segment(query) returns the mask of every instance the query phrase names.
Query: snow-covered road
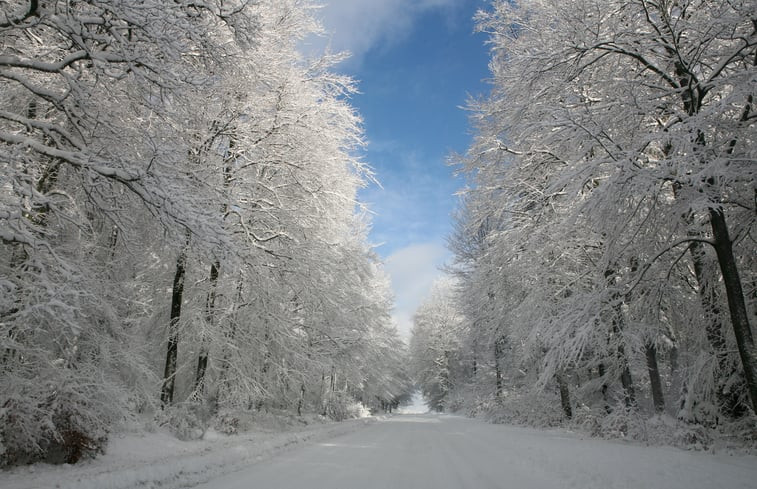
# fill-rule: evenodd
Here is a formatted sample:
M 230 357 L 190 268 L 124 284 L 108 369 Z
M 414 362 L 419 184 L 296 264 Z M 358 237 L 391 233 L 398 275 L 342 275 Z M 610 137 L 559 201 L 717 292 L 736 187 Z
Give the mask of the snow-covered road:
M 397 416 L 333 439 L 283 453 L 273 459 L 215 479 L 196 487 L 204 489 L 265 489 L 312 488 L 335 489 L 407 488 L 460 489 L 510 488 L 515 489 L 554 488 L 608 489 L 613 488 L 685 489 L 708 488 L 757 488 L 757 457 L 751 456 L 689 452 L 673 448 L 644 446 L 596 439 L 584 439 L 578 435 L 488 424 L 460 417 L 428 414 Z

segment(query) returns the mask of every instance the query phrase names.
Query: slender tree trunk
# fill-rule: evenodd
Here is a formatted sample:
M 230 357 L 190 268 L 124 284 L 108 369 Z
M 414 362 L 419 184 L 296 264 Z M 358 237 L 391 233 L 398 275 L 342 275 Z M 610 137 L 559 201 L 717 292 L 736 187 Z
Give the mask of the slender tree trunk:
M 604 380 L 601 387 L 602 396 L 605 404 L 605 410 L 607 414 L 610 414 L 612 411 L 611 403 L 610 405 L 607 394 L 608 390 L 608 385 Z M 598 374 L 600 378 L 604 379 L 606 373 L 606 369 L 604 363 L 599 363 L 598 368 Z
M 614 334 L 619 337 L 616 352 L 616 357 L 621 366 L 621 373 L 620 378 L 622 386 L 624 390 L 625 404 L 628 409 L 636 406 L 635 390 L 633 384 L 628 358 L 625 350 L 625 346 L 623 338 L 623 316 L 621 299 L 619 292 L 614 292 L 611 297 L 611 302 L 614 302 L 613 307 L 612 329 Z M 611 269 L 605 270 L 605 276 L 609 288 L 614 284 L 615 271 Z
M 219 274 L 220 263 L 217 259 L 211 266 L 210 272 L 209 283 L 210 289 L 206 301 L 206 321 L 209 327 L 214 323 L 214 312 L 216 295 L 216 291 Z M 207 370 L 209 349 L 207 343 L 207 338 L 202 338 L 201 343 L 196 372 L 195 385 L 195 393 L 201 397 L 204 389 L 204 381 L 206 370 Z
M 670 387 L 668 390 L 668 396 L 672 399 L 671 406 L 678 406 L 679 411 L 683 403 L 684 383 L 683 374 L 679 366 L 679 353 L 678 342 L 675 336 L 670 336 L 673 345 L 668 352 L 668 360 L 670 365 L 671 377 Z
M 261 372 L 260 383 L 266 383 L 266 378 L 270 367 L 271 357 L 270 332 L 270 325 L 266 324 L 266 328 L 264 338 L 264 342 L 266 350 L 264 354 L 263 363 L 261 368 Z M 264 405 L 264 399 L 260 398 L 257 403 L 257 410 L 259 411 L 263 409 Z
M 657 351 L 655 345 L 651 343 L 647 343 L 645 347 L 646 361 L 650 380 L 651 390 L 655 412 L 660 413 L 664 412 L 665 403 L 663 393 L 662 384 L 657 359 Z
M 708 271 L 707 257 L 704 246 L 701 242 L 692 242 L 688 249 L 691 258 L 698 287 L 699 298 L 706 315 L 706 336 L 713 350 L 718 365 L 720 377 L 717 381 L 716 390 L 717 401 L 722 414 L 730 418 L 739 417 L 738 407 L 739 397 L 737 390 L 726 389 L 728 378 L 737 374 L 728 360 L 727 345 L 722 322 L 718 295 L 716 289 L 716 270 Z
M 560 394 L 561 401 L 561 405 L 566 418 L 571 419 L 572 417 L 572 408 L 570 400 L 569 390 L 569 386 L 562 373 L 559 373 L 554 376 L 558 385 Z
M 173 402 L 174 394 L 175 377 L 177 368 L 178 345 L 179 339 L 178 323 L 180 319 L 183 296 L 184 283 L 186 264 L 186 255 L 189 242 L 189 233 L 187 233 L 187 246 L 182 250 L 177 259 L 176 270 L 173 285 L 169 330 L 165 367 L 164 370 L 164 379 L 161 392 L 161 403 L 163 407 L 169 405 Z
M 234 304 L 234 308 L 229 321 L 227 321 L 228 327 L 224 329 L 224 334 L 227 344 L 224 349 L 223 358 L 221 362 L 221 367 L 218 378 L 216 382 L 215 395 L 219 405 L 223 398 L 224 392 L 229 392 L 227 379 L 229 370 L 231 365 L 232 349 L 228 346 L 234 339 L 236 335 L 236 329 L 238 309 L 238 305 L 242 303 L 243 291 L 243 274 L 240 270 L 240 276 L 237 283 L 237 296 Z
M 713 235 L 714 246 L 725 287 L 731 320 L 744 372 L 745 380 L 753 411 L 757 414 L 757 353 L 755 349 L 737 266 L 723 208 L 717 205 L 709 208 L 710 223 Z M 683 86 L 691 87 L 681 93 L 683 105 L 688 114 L 693 115 L 701 111 L 702 97 L 694 97 L 692 85 L 689 81 L 691 76 L 681 62 L 676 62 L 676 69 Z M 747 103 L 740 117 L 741 122 L 748 120 L 754 98 L 750 94 L 747 99 Z M 698 148 L 704 150 L 706 145 L 704 133 L 700 130 L 696 141 Z M 726 154 L 731 155 L 736 144 L 736 140 L 732 139 Z M 752 61 L 753 66 L 757 65 L 757 52 Z M 707 181 L 708 187 L 713 182 Z
M 739 274 L 724 214 L 722 208 L 710 208 L 710 221 L 713 233 L 714 244 L 725 286 L 733 330 L 735 335 L 753 411 L 757 413 L 757 356 L 750 326 Z
M 495 366 L 495 377 L 496 387 L 495 394 L 497 399 L 501 398 L 503 390 L 503 377 L 501 369 L 500 363 L 503 353 L 503 338 L 499 337 L 495 342 L 494 356 Z
M 109 258 L 111 261 L 115 258 L 116 248 L 118 243 L 119 231 L 118 225 L 113 225 L 111 229 L 111 233 L 109 239 L 109 251 L 110 249 Z
M 326 407 L 325 396 L 327 391 L 325 381 L 325 374 L 323 371 L 322 374 L 321 383 L 319 391 L 319 401 L 321 408 L 322 415 L 325 416 L 326 414 Z
M 302 408 L 304 403 L 305 395 L 306 391 L 304 381 L 301 385 L 300 390 L 300 395 L 298 401 L 297 408 L 297 412 L 298 416 L 302 416 Z
M 623 368 L 620 379 L 625 392 L 625 405 L 629 408 L 634 408 L 636 405 L 635 390 L 634 388 L 630 370 L 627 360 L 625 356 L 624 348 L 621 345 L 618 350 L 619 356 L 624 359 L 625 366 Z
M 477 341 L 474 339 L 472 343 L 472 374 L 474 378 L 477 376 L 478 367 L 477 356 Z
M 209 279 L 210 290 L 206 302 L 206 321 L 209 326 L 213 326 L 214 318 L 216 293 L 220 267 L 220 260 L 216 259 L 211 266 Z M 201 343 L 196 372 L 195 385 L 195 392 L 198 396 L 202 395 L 204 388 L 204 380 L 208 362 L 209 348 L 207 344 L 207 340 L 203 338 Z M 233 165 L 237 155 L 233 152 L 236 145 L 234 137 L 229 140 L 229 153 L 225 160 L 223 168 L 223 189 L 228 192 L 232 179 Z M 221 214 L 224 219 L 228 209 L 228 204 L 224 203 L 221 207 Z

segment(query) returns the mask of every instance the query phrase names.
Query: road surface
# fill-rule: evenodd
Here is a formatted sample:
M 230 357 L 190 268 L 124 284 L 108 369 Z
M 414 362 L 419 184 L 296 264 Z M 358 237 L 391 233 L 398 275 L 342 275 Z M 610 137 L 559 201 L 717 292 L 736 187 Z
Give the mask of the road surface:
M 690 452 L 668 447 L 648 447 L 616 441 L 588 439 L 569 433 L 494 425 L 460 417 L 428 414 L 396 416 L 331 440 L 286 452 L 274 458 L 212 480 L 197 488 L 208 489 L 395 489 L 404 488 L 463 489 L 510 488 L 514 489 L 553 488 L 601 489 L 620 488 L 636 489 L 757 488 L 757 458 L 752 456 Z

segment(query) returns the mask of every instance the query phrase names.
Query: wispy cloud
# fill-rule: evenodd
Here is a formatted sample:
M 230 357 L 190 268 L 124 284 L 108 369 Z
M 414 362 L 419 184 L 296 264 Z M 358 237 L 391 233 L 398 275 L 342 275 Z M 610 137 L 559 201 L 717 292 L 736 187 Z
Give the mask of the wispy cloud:
M 318 15 L 328 33 L 327 37 L 319 41 L 311 40 L 315 44 L 329 44 L 333 52 L 349 51 L 352 55 L 351 63 L 360 64 L 364 55 L 371 49 L 391 46 L 401 41 L 410 33 L 414 20 L 423 13 L 433 9 L 452 8 L 459 4 L 459 0 L 326 0 Z
M 385 268 L 391 278 L 392 286 L 395 293 L 395 308 L 393 312 L 393 317 L 397 325 L 400 335 L 404 338 L 409 338 L 412 327 L 412 317 L 418 307 L 428 294 L 434 282 L 442 273 L 439 269 L 449 257 L 449 253 L 441 243 L 430 242 L 426 243 L 415 244 L 399 249 L 386 259 Z
M 440 155 L 428 155 L 419 150 L 402 148 L 400 144 L 388 142 L 380 144 L 388 149 L 384 151 L 376 151 L 378 145 L 371 144 L 371 160 L 376 163 L 376 175 L 382 186 L 373 185 L 360 192 L 360 198 L 374 212 L 372 237 L 375 245 L 380 245 L 378 252 L 384 256 L 393 253 L 397 249 L 416 243 L 435 241 L 442 243 L 450 230 L 450 214 L 455 202 L 453 195 L 457 188 L 458 182 L 451 178 L 450 171 L 443 163 L 444 158 Z

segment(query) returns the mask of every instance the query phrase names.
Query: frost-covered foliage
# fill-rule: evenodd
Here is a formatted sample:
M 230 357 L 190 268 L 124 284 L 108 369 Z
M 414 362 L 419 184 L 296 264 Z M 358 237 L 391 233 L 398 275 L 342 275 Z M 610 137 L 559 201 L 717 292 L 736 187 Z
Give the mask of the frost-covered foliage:
M 459 384 L 462 369 L 461 346 L 458 341 L 461 335 L 461 317 L 453 302 L 452 291 L 453 282 L 447 279 L 440 279 L 435 283 L 430 295 L 415 313 L 410 348 L 410 353 L 412 361 L 411 372 L 423 395 L 429 408 L 440 412 L 446 409 L 455 410 L 452 400 L 451 394 Z
M 755 209 L 757 50 L 754 1 L 565 1 L 541 0 L 517 2 L 495 0 L 489 10 L 478 15 L 479 28 L 490 35 L 492 86 L 490 97 L 470 102 L 477 138 L 457 163 L 471 181 L 451 241 L 459 284 L 456 303 L 464 325 L 454 339 L 471 365 L 460 393 L 470 411 L 502 411 L 502 418 L 552 424 L 557 406 L 563 418 L 590 419 L 600 433 L 629 434 L 660 413 L 689 424 L 732 428 L 745 419 L 753 422 L 757 398 L 757 359 L 752 330 L 757 304 Z
M 0 102 L 0 465 L 41 460 L 73 462 L 102 448 L 110 432 L 132 417 L 164 408 L 158 419 L 184 437 L 196 436 L 219 410 L 273 408 L 322 413 L 327 407 L 326 395 L 390 399 L 405 391 L 396 332 L 390 321 L 388 283 L 366 240 L 366 220 L 356 205 L 356 191 L 371 175 L 357 155 L 363 140 L 359 117 L 348 103 L 354 82 L 330 70 L 339 57 L 302 60 L 296 43 L 317 29 L 308 3 L 297 0 L 174 2 L 97 0 L 75 2 L 61 1 L 0 2 Z

